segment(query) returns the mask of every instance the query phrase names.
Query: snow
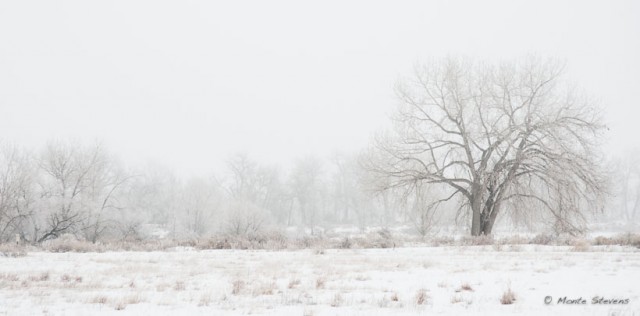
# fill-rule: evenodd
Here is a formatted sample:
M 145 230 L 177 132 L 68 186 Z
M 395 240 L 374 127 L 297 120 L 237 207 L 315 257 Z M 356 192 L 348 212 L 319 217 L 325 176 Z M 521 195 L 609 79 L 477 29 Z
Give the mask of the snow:
M 0 315 L 349 315 L 458 315 L 462 314 L 501 315 L 513 314 L 534 315 L 556 314 L 571 315 L 640 315 L 640 252 L 634 248 L 615 246 L 592 247 L 586 252 L 573 252 L 571 247 L 527 245 L 499 246 L 422 247 L 387 249 L 305 250 L 285 251 L 240 250 L 215 250 L 199 251 L 189 248 L 177 248 L 172 251 L 154 252 L 61 253 L 31 252 L 19 258 L 0 257 Z M 629 299 L 629 303 L 621 305 L 595 305 L 590 302 L 596 296 L 612 299 Z M 557 299 L 565 296 L 569 299 L 585 298 L 587 305 L 557 305 Z M 510 305 L 501 305 L 500 298 L 509 288 L 516 294 L 516 301 Z M 417 295 L 423 288 L 426 295 L 425 303 L 418 304 Z M 544 302 L 546 296 L 553 297 L 553 303 L 547 306 Z

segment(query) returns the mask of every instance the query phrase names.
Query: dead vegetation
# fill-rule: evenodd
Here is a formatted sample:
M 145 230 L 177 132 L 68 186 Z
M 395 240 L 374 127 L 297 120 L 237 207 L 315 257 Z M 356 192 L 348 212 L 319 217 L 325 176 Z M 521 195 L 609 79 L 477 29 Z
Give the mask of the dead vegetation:
M 456 288 L 456 292 L 460 292 L 465 291 L 473 292 L 474 291 L 472 287 L 467 283 L 463 283 L 457 290 Z
M 514 292 L 513 292 L 510 287 L 508 290 L 504 292 L 500 300 L 500 303 L 504 305 L 508 305 L 512 304 L 516 301 L 516 297 Z
M 436 247 L 451 246 L 492 246 L 494 251 L 522 251 L 521 245 L 540 245 L 571 246 L 573 251 L 591 251 L 593 246 L 627 246 L 640 248 L 640 234 L 625 233 L 609 237 L 599 236 L 592 239 L 562 235 L 540 234 L 533 237 L 513 236 L 498 238 L 490 236 L 466 237 L 456 238 L 444 236 L 423 238 L 410 235 L 402 235 L 394 236 L 386 230 L 379 231 L 355 237 L 321 236 L 287 237 L 284 233 L 272 232 L 247 236 L 231 235 L 219 235 L 206 238 L 182 240 L 149 240 L 127 241 L 99 242 L 94 243 L 77 239 L 70 235 L 65 235 L 60 238 L 47 241 L 39 245 L 17 245 L 10 243 L 0 245 L 0 257 L 21 257 L 27 255 L 28 251 L 69 252 L 143 251 L 168 251 L 181 247 L 191 247 L 198 250 L 221 249 L 248 249 L 279 250 L 314 249 L 314 253 L 318 255 L 324 255 L 327 249 L 368 249 L 401 247 L 406 244 L 422 244 Z
M 234 295 L 238 295 L 243 290 L 245 286 L 245 282 L 241 280 L 237 279 L 232 282 L 232 294 Z
M 415 297 L 415 301 L 417 305 L 422 305 L 426 303 L 430 297 L 429 296 L 426 289 L 422 288 L 417 291 Z

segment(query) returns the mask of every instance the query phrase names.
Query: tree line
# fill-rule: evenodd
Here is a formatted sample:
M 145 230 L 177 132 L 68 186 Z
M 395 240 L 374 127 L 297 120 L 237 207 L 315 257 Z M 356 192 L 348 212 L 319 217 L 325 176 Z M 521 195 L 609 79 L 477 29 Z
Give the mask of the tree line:
M 105 239 L 141 239 L 154 234 L 174 238 L 200 237 L 212 234 L 253 234 L 270 227 L 295 227 L 306 233 L 315 234 L 335 225 L 376 226 L 409 225 L 422 235 L 430 233 L 435 226 L 453 225 L 464 229 L 473 236 L 490 235 L 497 223 L 508 223 L 574 234 L 584 232 L 588 224 L 596 219 L 617 220 L 627 224 L 637 224 L 640 205 L 640 165 L 638 153 L 607 163 L 600 149 L 602 135 L 606 130 L 599 106 L 563 79 L 563 66 L 556 61 L 534 58 L 502 63 L 475 63 L 453 57 L 417 66 L 414 74 L 399 81 L 396 87 L 398 103 L 393 116 L 393 128 L 379 133 L 368 148 L 358 153 L 336 154 L 328 158 L 308 157 L 297 160 L 286 168 L 262 164 L 241 153 L 228 158 L 225 170 L 219 174 L 183 177 L 161 167 L 128 168 L 103 146 L 53 140 L 36 152 L 7 142 L 0 145 L 0 242 L 10 241 L 17 235 L 23 240 L 36 244 L 68 233 L 93 242 Z
M 337 154 L 327 159 L 311 157 L 297 160 L 287 171 L 275 166 L 260 164 L 245 154 L 236 154 L 228 158 L 225 170 L 218 175 L 213 174 L 194 177 L 181 177 L 168 169 L 152 165 L 141 169 L 129 169 L 104 147 L 98 144 L 88 145 L 70 141 L 52 141 L 38 151 L 30 151 L 14 144 L 4 143 L 0 144 L 0 242 L 13 241 L 17 233 L 24 242 L 39 243 L 68 233 L 93 242 L 106 239 L 136 239 L 152 237 L 191 238 L 223 233 L 245 235 L 272 228 L 296 227 L 312 235 L 337 224 L 364 227 L 370 225 L 391 225 L 410 221 L 412 214 L 411 205 L 398 194 L 380 194 L 368 188 L 355 155 Z

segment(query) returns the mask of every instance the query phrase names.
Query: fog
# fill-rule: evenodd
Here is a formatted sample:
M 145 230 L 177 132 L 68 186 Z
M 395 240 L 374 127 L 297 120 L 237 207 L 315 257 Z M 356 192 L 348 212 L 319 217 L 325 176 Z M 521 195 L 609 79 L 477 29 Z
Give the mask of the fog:
M 640 274 L 640 4 L 639 0 L 592 1 L 460 0 L 340 1 L 66 0 L 0 1 L 0 315 L 317 315 L 461 315 L 473 310 L 488 315 L 640 315 Z
M 566 1 L 492 1 L 480 3 L 473 1 L 434 2 L 406 1 L 392 4 L 373 1 L 305 3 L 294 2 L 112 1 L 99 3 L 82 1 L 13 1 L 0 3 L 0 131 L 2 139 L 36 149 L 52 139 L 73 139 L 88 143 L 101 141 L 129 165 L 140 166 L 153 162 L 189 176 L 222 170 L 228 157 L 241 151 L 258 161 L 288 166 L 296 159 L 311 155 L 329 158 L 335 152 L 356 152 L 367 146 L 372 135 L 389 124 L 388 115 L 397 103 L 393 88 L 397 78 L 411 74 L 416 63 L 451 55 L 486 60 L 508 60 L 531 54 L 556 57 L 566 62 L 567 75 L 602 104 L 608 127 L 606 151 L 614 154 L 639 145 L 640 127 L 637 123 L 640 70 L 640 7 L 635 1 Z
M 639 172 L 637 166 L 640 127 L 637 122 L 640 74 L 640 6 L 633 1 L 593 2 L 456 1 L 452 2 L 405 1 L 392 5 L 381 2 L 302 4 L 296 1 L 213 3 L 201 1 L 113 1 L 99 4 L 81 1 L 0 3 L 0 123 L 5 185 L 17 198 L 3 213 L 13 232 L 32 230 L 32 243 L 70 232 L 96 239 L 87 229 L 106 223 L 99 213 L 105 212 L 123 228 L 132 223 L 161 225 L 174 234 L 187 233 L 201 236 L 229 229 L 230 222 L 260 213 L 278 227 L 300 226 L 314 233 L 316 226 L 349 225 L 410 225 L 424 235 L 436 220 L 429 204 L 452 192 L 438 184 L 451 180 L 487 188 L 488 194 L 474 194 L 452 183 L 453 193 L 481 199 L 492 209 L 494 180 L 503 178 L 511 194 L 522 194 L 519 184 L 500 165 L 518 146 L 499 148 L 514 130 L 520 130 L 523 143 L 542 145 L 547 156 L 513 156 L 514 168 L 535 168 L 557 186 L 538 183 L 540 191 L 556 190 L 539 198 L 546 203 L 554 199 L 558 210 L 567 210 L 566 193 L 587 199 L 572 203 L 581 222 L 594 224 L 593 217 L 583 217 L 585 205 L 597 207 L 607 220 L 636 222 Z M 456 69 L 465 69 L 465 79 L 480 94 L 468 94 L 476 102 L 505 81 L 503 92 L 537 105 L 523 119 L 517 109 L 495 109 L 495 100 L 483 99 L 472 114 L 452 111 L 463 103 L 443 105 L 445 116 L 473 126 L 444 127 L 424 111 L 437 110 L 437 104 L 413 103 L 412 95 L 439 93 L 438 79 L 455 95 L 468 93 L 457 88 Z M 555 83 L 556 69 L 576 92 L 564 101 L 524 91 L 544 77 Z M 405 158 L 402 145 L 452 141 L 445 135 L 457 128 L 465 143 L 465 156 L 451 148 L 441 152 L 431 148 L 412 147 Z M 465 200 L 453 199 L 463 204 L 445 206 L 444 223 L 459 225 L 472 220 L 465 211 Z M 510 206 L 500 220 L 520 224 L 534 221 L 518 207 Z M 403 91 L 401 85 L 413 79 L 432 78 L 437 90 L 427 84 Z M 401 107 L 412 104 L 427 116 L 417 123 Z M 50 219 L 61 216 L 75 223 L 59 231 Z M 468 166 L 448 170 L 453 158 L 469 160 Z M 544 133 L 529 140 L 531 119 L 539 121 L 534 130 Z M 494 131 L 482 130 L 478 118 L 492 121 Z M 417 160 L 425 164 L 426 172 L 403 162 Z M 69 190 L 69 180 L 93 191 Z M 78 216 L 42 213 L 42 209 L 69 212 Z M 437 66 L 422 71 L 423 65 L 441 65 L 449 70 L 440 73 Z M 588 104 L 574 108 L 582 100 L 574 95 L 588 96 Z M 553 88 L 546 93 L 560 96 L 565 90 Z M 387 143 L 378 137 L 396 131 Z M 419 134 L 402 132 L 419 125 Z M 573 119 L 583 120 L 584 126 L 571 126 Z M 39 228 L 43 225 L 53 229 L 50 236 Z M 474 141 L 486 141 L 490 144 L 484 149 Z M 494 148 L 505 156 L 491 158 Z M 560 119 L 570 112 L 569 122 Z M 502 122 L 505 114 L 514 121 Z M 23 218 L 34 216 L 31 225 Z M 431 158 L 417 153 L 432 152 Z

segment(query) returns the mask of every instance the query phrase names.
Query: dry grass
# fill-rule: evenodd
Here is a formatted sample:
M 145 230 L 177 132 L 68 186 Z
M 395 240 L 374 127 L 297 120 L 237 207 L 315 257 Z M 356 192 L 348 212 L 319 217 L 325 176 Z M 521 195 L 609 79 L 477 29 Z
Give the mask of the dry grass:
M 355 277 L 356 282 L 357 281 L 365 281 L 370 280 L 370 277 L 360 274 Z
M 589 251 L 591 247 L 590 243 L 587 241 L 583 239 L 577 239 L 579 240 L 575 240 L 572 244 L 572 251 L 577 252 L 582 252 Z
M 198 304 L 198 306 L 208 306 L 210 305 L 212 301 L 212 297 L 211 293 L 208 292 L 201 295 Z
M 419 289 L 416 294 L 415 299 L 416 304 L 418 305 L 422 305 L 426 303 L 428 301 L 429 297 L 426 291 L 426 289 Z
M 514 303 L 516 301 L 516 297 L 514 292 L 513 292 L 510 287 L 506 292 L 504 292 L 500 300 L 501 304 L 505 305 L 509 305 Z
M 316 279 L 316 289 L 321 289 L 325 288 L 326 280 L 324 277 L 318 277 L 320 278 Z
M 470 291 L 474 291 L 472 287 L 467 283 L 463 283 L 455 292 Z
M 0 274 L 0 280 L 11 281 L 11 282 L 15 282 L 19 281 L 19 278 L 17 274 L 13 273 L 7 273 L 3 274 Z
M 176 281 L 173 287 L 174 290 L 177 291 L 184 291 L 186 288 L 185 282 L 181 281 Z
M 81 276 L 72 276 L 68 274 L 63 274 L 60 278 L 60 280 L 64 283 L 69 283 L 73 282 L 76 283 L 81 283 L 83 279 Z M 48 279 L 48 274 L 41 276 L 41 278 L 44 277 L 44 278 Z
M 27 252 L 24 246 L 18 245 L 14 243 L 6 243 L 4 244 L 0 244 L 0 257 L 4 256 L 9 257 L 17 258 L 18 257 L 23 257 L 27 255 Z
M 244 289 L 245 285 L 244 281 L 240 280 L 234 280 L 232 283 L 232 294 L 234 295 L 238 295 Z
M 64 235 L 56 239 L 46 241 L 39 246 L 19 245 L 12 243 L 0 244 L 0 256 L 13 257 L 21 257 L 27 254 L 26 250 L 36 250 L 40 249 L 51 252 L 94 252 L 117 251 L 166 251 L 178 247 L 193 247 L 197 249 L 262 249 L 271 250 L 294 249 L 314 249 L 315 254 L 322 255 L 326 253 L 325 249 L 346 249 L 391 248 L 402 247 L 403 244 L 416 242 L 414 237 L 406 235 L 392 236 L 390 232 L 383 230 L 376 232 L 347 237 L 337 235 L 330 237 L 309 236 L 297 237 L 288 237 L 285 233 L 276 231 L 259 233 L 245 236 L 229 235 L 223 234 L 200 239 L 164 240 L 134 240 L 130 241 L 114 240 L 107 240 L 95 243 L 77 239 L 72 235 Z M 467 237 L 456 239 L 452 237 L 433 237 L 419 240 L 420 242 L 434 246 L 478 246 L 491 245 L 495 251 L 518 251 L 522 249 L 514 245 L 534 244 L 539 245 L 568 245 L 573 246 L 578 240 L 570 236 L 560 235 L 540 234 L 534 237 L 511 236 L 497 239 L 491 236 Z M 583 244 L 632 246 L 640 248 L 640 234 L 625 233 L 610 237 L 599 236 L 591 240 L 584 240 Z M 574 251 L 589 251 L 587 247 L 580 245 Z M 509 249 L 504 247 L 510 245 Z
M 137 295 L 139 294 L 133 294 L 135 295 L 130 295 L 125 297 L 122 299 L 125 304 L 129 305 L 138 304 L 144 301 L 141 296 Z
M 266 283 L 262 283 L 252 291 L 253 296 L 264 295 L 272 295 L 276 292 L 277 286 L 275 282 L 268 282 Z
M 103 295 L 100 295 L 93 297 L 89 302 L 93 304 L 106 304 L 108 301 L 108 297 Z
M 492 245 L 496 242 L 495 241 L 492 236 L 482 235 L 484 236 L 468 237 L 462 237 L 459 242 L 460 245 L 474 246 L 487 245 Z
M 300 279 L 296 278 L 290 280 L 287 287 L 290 289 L 296 288 L 301 283 Z
M 633 246 L 640 249 L 640 234 L 626 233 L 625 234 L 621 234 L 611 237 L 607 237 L 599 236 L 594 239 L 593 242 L 594 245 L 614 245 Z
M 331 302 L 330 301 L 330 306 L 334 307 L 338 307 L 342 305 L 344 302 L 344 300 L 341 294 L 340 293 L 336 293 L 333 298 Z

